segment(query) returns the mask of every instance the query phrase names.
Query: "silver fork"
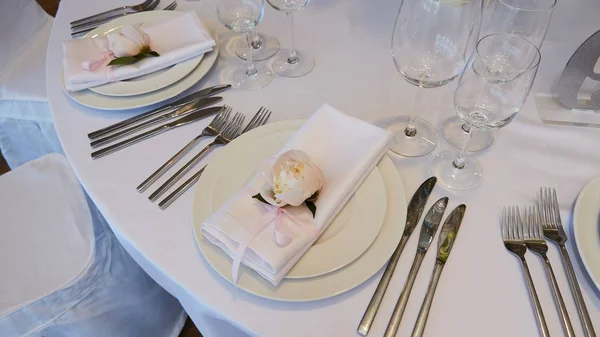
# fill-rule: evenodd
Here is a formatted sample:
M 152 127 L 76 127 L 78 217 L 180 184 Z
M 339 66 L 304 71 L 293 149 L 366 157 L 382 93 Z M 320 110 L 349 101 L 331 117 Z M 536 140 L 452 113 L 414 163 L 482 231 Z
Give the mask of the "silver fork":
M 182 157 L 194 147 L 199 140 L 205 137 L 215 137 L 222 131 L 229 117 L 232 110 L 231 106 L 223 106 L 226 108 L 218 113 L 208 126 L 202 130 L 202 132 L 188 143 L 154 172 L 137 187 L 138 192 L 143 192 L 169 169 Z
M 124 6 L 118 7 L 113 9 L 87 17 L 80 19 L 71 22 L 71 26 L 75 26 L 100 18 L 113 14 L 123 12 L 135 13 L 136 12 L 142 11 L 146 8 L 151 4 L 153 0 L 146 0 L 138 5 Z
M 151 201 L 155 201 L 162 195 L 172 186 L 199 161 L 202 156 L 203 155 L 214 146 L 226 144 L 236 137 L 240 134 L 245 117 L 241 113 L 237 112 L 236 113 L 231 121 L 227 123 L 222 132 L 219 133 L 211 143 L 207 145 L 196 155 L 183 166 L 154 192 L 148 197 Z
M 586 337 L 597 337 L 578 283 L 566 246 L 567 236 L 561 222 L 558 202 L 555 189 L 546 187 L 540 189 L 540 194 L 539 205 L 543 232 L 546 238 L 558 245 L 566 272 L 571 290 L 575 299 L 577 310 L 583 326 L 584 333 Z
M 197 172 L 191 177 L 176 189 L 158 204 L 160 208 L 164 210 L 176 200 L 180 196 L 184 193 L 192 186 L 198 181 L 204 170 L 207 166 L 204 166 Z M 253 118 L 240 134 L 240 135 L 257 127 L 264 125 L 268 120 L 271 114 L 271 111 L 261 108 L 257 114 Z M 260 113 L 262 109 L 263 113 Z
M 542 258 L 545 263 L 546 274 L 550 282 L 551 287 L 555 302 L 558 308 L 564 332 L 569 337 L 574 337 L 575 335 L 561 292 L 550 262 L 547 256 L 548 247 L 544 239 L 540 222 L 539 212 L 537 206 L 532 206 L 528 207 L 524 207 L 524 222 L 522 223 L 523 227 L 525 243 L 528 248 Z
M 511 206 L 503 208 L 501 220 L 502 234 L 503 241 L 506 249 L 518 257 L 521 262 L 526 278 L 529 293 L 534 305 L 534 310 L 538 326 L 543 337 L 549 337 L 550 335 L 536 290 L 526 261 L 525 256 L 527 249 L 524 240 L 523 228 L 521 224 L 521 219 L 518 207 Z

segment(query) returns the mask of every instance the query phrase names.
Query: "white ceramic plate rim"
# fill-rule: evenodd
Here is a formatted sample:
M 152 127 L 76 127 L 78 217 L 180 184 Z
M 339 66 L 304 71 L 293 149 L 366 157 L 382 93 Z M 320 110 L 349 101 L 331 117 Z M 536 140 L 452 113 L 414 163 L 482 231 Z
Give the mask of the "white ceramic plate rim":
M 219 52 L 218 42 L 211 52 L 204 54 L 204 58 L 194 70 L 181 80 L 165 88 L 149 93 L 135 96 L 119 97 L 99 95 L 89 90 L 84 90 L 73 92 L 67 91 L 64 85 L 64 72 L 61 71 L 61 82 L 64 93 L 79 104 L 92 108 L 104 110 L 125 110 L 145 107 L 165 101 L 178 95 L 190 88 L 203 78 L 210 70 L 217 59 Z
M 378 167 L 386 184 L 387 202 L 388 206 L 383 226 L 375 241 L 367 251 L 351 264 L 337 271 L 322 276 L 306 279 L 284 279 L 278 287 L 274 287 L 268 282 L 256 274 L 252 277 L 247 270 L 239 275 L 238 287 L 257 296 L 281 301 L 296 302 L 307 302 L 332 297 L 348 291 L 363 283 L 380 270 L 385 264 L 396 248 L 403 231 L 403 225 L 406 219 L 406 206 L 407 202 L 403 183 L 396 168 L 386 154 L 381 160 Z M 220 249 L 209 243 L 204 239 L 199 229 L 208 209 L 208 203 L 203 203 L 205 194 L 199 192 L 206 187 L 207 181 L 201 181 L 197 185 L 194 200 L 193 215 L 193 228 L 196 241 L 202 253 L 211 266 L 224 278 L 231 283 L 231 261 Z M 293 130 L 299 128 L 305 121 L 287 121 L 269 125 L 252 131 L 261 136 L 283 130 Z M 217 256 L 215 260 L 211 255 Z M 244 266 L 240 269 L 248 269 Z
M 288 273 L 285 278 L 308 278 L 323 275 L 339 269 L 349 264 L 365 252 L 376 238 L 382 226 L 386 211 L 386 199 L 385 186 L 379 170 L 375 168 L 364 181 L 362 185 L 340 213 L 342 217 L 336 217 L 334 221 L 321 237 L 333 235 L 323 242 L 317 241 Z M 220 156 L 211 161 L 213 169 L 203 174 L 201 179 L 211 180 L 215 181 L 212 190 L 202 190 L 210 196 L 210 213 L 214 213 L 246 183 L 245 178 L 251 179 L 261 167 L 268 158 L 262 158 L 267 150 L 269 155 L 279 150 L 295 132 L 295 130 L 287 130 L 270 134 L 264 137 L 255 137 L 246 135 L 240 141 L 229 144 L 226 150 L 229 154 Z M 327 231 L 336 227 L 335 233 Z
M 575 205 L 573 222 L 575 241 L 578 251 L 584 266 L 598 289 L 600 290 L 600 264 L 597 262 L 600 261 L 600 175 L 592 180 L 583 188 L 578 197 Z
M 137 80 L 121 81 L 109 83 L 88 89 L 99 94 L 110 96 L 130 96 L 143 94 L 164 88 L 180 80 L 194 70 L 202 59 L 204 54 L 179 63 L 166 69 L 151 74 L 145 75 L 143 79 Z M 114 31 L 126 24 L 134 24 L 158 21 L 163 18 L 170 18 L 178 16 L 182 14 L 181 12 L 165 11 L 151 11 L 124 16 L 120 21 L 114 20 L 98 27 L 84 36 L 86 38 L 95 35 L 103 35 L 110 31 Z

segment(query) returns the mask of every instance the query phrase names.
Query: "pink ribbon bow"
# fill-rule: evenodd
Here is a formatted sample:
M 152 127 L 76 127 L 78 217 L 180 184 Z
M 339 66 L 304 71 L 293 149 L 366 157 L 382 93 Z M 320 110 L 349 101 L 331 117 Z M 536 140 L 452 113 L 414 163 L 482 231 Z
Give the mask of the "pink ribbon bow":
M 100 44 L 103 51 L 97 56 L 91 60 L 85 61 L 82 62 L 82 67 L 84 70 L 93 71 L 99 67 L 107 63 L 111 60 L 115 58 L 114 53 L 109 48 L 109 42 L 107 38 L 98 38 L 97 40 Z
M 248 232 L 247 236 L 240 242 L 235 252 L 232 268 L 232 280 L 234 284 L 237 284 L 239 269 L 244 254 L 250 243 L 268 226 L 274 222 L 274 239 L 278 246 L 283 247 L 287 246 L 292 241 L 294 233 L 288 226 L 284 219 L 286 217 L 307 235 L 315 235 L 317 231 L 312 221 L 307 221 L 300 219 L 292 214 L 284 208 L 256 201 L 266 212 L 264 217 L 258 221 L 252 226 L 252 230 Z

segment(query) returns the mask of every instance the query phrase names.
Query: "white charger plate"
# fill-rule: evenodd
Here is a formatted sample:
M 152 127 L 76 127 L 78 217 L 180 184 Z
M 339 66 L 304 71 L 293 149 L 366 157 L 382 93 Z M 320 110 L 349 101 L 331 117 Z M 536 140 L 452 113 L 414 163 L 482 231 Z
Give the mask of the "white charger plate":
M 61 83 L 63 87 L 63 91 L 73 100 L 82 105 L 92 108 L 106 110 L 125 110 L 145 107 L 165 101 L 178 95 L 190 88 L 203 78 L 210 70 L 217 59 L 219 52 L 218 42 L 211 52 L 205 54 L 202 60 L 194 70 L 182 79 L 164 88 L 148 93 L 140 95 L 119 97 L 102 95 L 95 93 L 88 89 L 74 92 L 67 91 L 64 85 L 64 72 L 61 72 Z M 147 14 L 151 12 L 139 13 L 142 14 Z M 120 18 L 113 21 L 122 20 Z
M 255 295 L 276 300 L 301 302 L 321 299 L 331 297 L 348 291 L 361 284 L 377 272 L 389 259 L 396 247 L 402 234 L 404 222 L 406 218 L 406 198 L 403 184 L 395 167 L 386 155 L 377 166 L 385 185 L 386 195 L 386 214 L 380 231 L 375 240 L 366 251 L 353 262 L 338 270 L 324 275 L 305 279 L 284 279 L 277 288 L 248 268 L 242 265 L 240 269 L 240 275 L 237 286 Z M 200 179 L 196 189 L 193 210 L 193 224 L 196 241 L 203 255 L 215 270 L 223 277 L 231 282 L 231 259 L 218 248 L 205 240 L 200 231 L 200 224 L 210 216 L 211 209 L 210 194 L 202 191 L 211 191 L 217 183 L 214 179 Z M 222 156 L 228 156 L 227 151 L 236 141 L 240 143 L 261 138 L 284 131 L 293 131 L 298 129 L 305 121 L 286 121 L 265 126 L 252 131 L 244 135 L 216 154 L 203 176 L 215 174 L 210 171 L 218 171 L 218 167 L 211 165 Z M 244 177 L 245 181 L 250 178 Z
M 142 76 L 127 80 L 109 83 L 88 89 L 101 95 L 115 96 L 127 96 L 140 95 L 164 88 L 180 80 L 194 70 L 203 58 L 203 54 L 182 62 L 168 68 L 164 69 Z M 117 20 L 114 20 L 102 25 L 85 35 L 84 38 L 121 31 L 120 30 L 124 24 L 138 25 L 142 28 L 184 14 L 180 12 L 166 11 L 150 11 L 125 16 Z
M 350 263 L 360 256 L 368 248 L 378 235 L 385 216 L 386 206 L 385 186 L 379 171 L 376 167 L 343 209 L 319 238 L 307 252 L 289 272 L 285 278 L 308 278 L 326 274 L 339 269 Z M 248 136 L 236 143 L 229 144 L 227 154 L 211 160 L 212 170 L 203 174 L 203 179 L 214 181 L 213 190 L 204 189 L 203 193 L 210 195 L 210 214 L 216 213 L 223 204 L 237 193 L 261 170 L 268 159 L 282 148 L 295 132 L 295 130 L 287 130 L 274 133 L 258 138 L 252 135 Z
M 574 233 L 576 245 L 584 265 L 599 291 L 600 289 L 600 251 L 600 176 L 597 176 L 585 186 L 579 195 L 576 202 L 573 221 L 574 227 Z

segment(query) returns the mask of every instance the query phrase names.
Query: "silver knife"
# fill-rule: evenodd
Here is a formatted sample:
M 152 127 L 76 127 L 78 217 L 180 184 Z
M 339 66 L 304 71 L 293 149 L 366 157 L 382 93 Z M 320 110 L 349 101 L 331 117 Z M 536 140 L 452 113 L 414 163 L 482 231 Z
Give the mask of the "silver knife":
M 437 177 L 431 177 L 421 184 L 413 196 L 408 206 L 407 217 L 403 234 L 397 247 L 389 261 L 382 277 L 358 327 L 357 331 L 361 336 L 366 336 L 374 320 L 386 290 L 392 277 L 401 254 L 409 238 L 419 221 L 421 215 L 424 209 L 429 196 L 437 181 Z
M 88 139 L 93 140 L 113 132 L 117 130 L 158 114 L 169 110 L 178 108 L 206 97 L 212 96 L 231 88 L 231 85 L 216 85 L 191 94 L 164 106 L 152 110 L 135 116 L 88 134 Z
M 425 217 L 421 228 L 418 245 L 415 257 L 408 276 L 389 323 L 384 335 L 386 337 L 394 337 L 400 325 L 400 322 L 406 307 L 413 286 L 421 264 L 427 252 L 436 233 L 446 208 L 448 201 L 448 197 L 443 197 L 436 202 L 429 210 Z
M 437 285 L 443 269 L 456 239 L 466 208 L 465 204 L 461 204 L 451 212 L 444 223 L 438 242 L 438 254 L 426 295 L 419 313 L 416 324 L 413 330 L 412 337 L 422 337 L 423 335 L 428 316 L 430 310 Z
M 181 117 L 205 107 L 212 105 L 222 100 L 222 97 L 207 97 L 200 100 L 190 103 L 172 111 L 125 129 L 109 135 L 105 137 L 91 142 L 91 147 L 96 148 L 141 130 L 149 127 L 169 120 L 174 118 Z
M 172 122 L 165 124 L 146 132 L 102 149 L 96 151 L 91 154 L 92 158 L 96 159 L 117 151 L 129 146 L 167 131 L 199 120 L 205 117 L 219 112 L 224 107 L 221 106 L 217 107 L 212 107 L 200 110 L 197 111 L 180 118 Z

